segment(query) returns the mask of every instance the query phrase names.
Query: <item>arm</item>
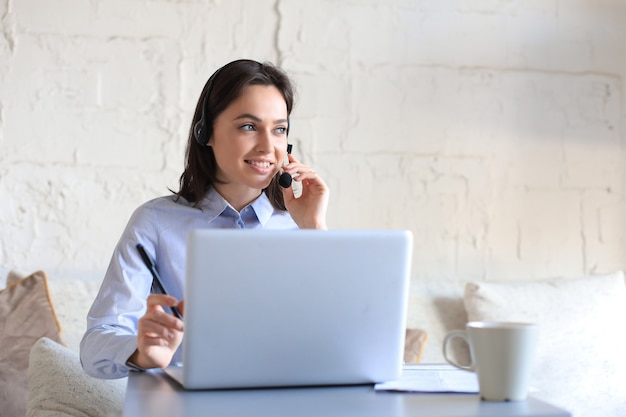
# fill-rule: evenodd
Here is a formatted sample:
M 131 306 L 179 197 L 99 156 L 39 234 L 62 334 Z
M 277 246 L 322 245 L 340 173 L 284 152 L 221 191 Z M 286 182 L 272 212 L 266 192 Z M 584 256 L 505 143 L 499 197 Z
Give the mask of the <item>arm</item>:
M 83 367 L 88 374 L 100 378 L 117 378 L 126 376 L 130 368 L 128 361 L 147 340 L 155 341 L 155 324 L 165 319 L 168 326 L 171 316 L 163 311 L 159 303 L 166 305 L 175 302 L 173 297 L 163 300 L 158 297 L 148 302 L 152 283 L 152 276 L 135 247 L 140 240 L 151 254 L 157 253 L 159 235 L 156 225 L 161 224 L 153 211 L 141 206 L 132 216 L 115 250 L 99 292 L 88 314 L 87 330 L 81 342 L 80 354 Z M 140 367 L 146 368 L 160 365 L 162 360 L 151 363 L 144 358 L 134 356 L 138 363 L 131 362 Z M 173 288 L 178 289 L 178 285 L 174 285 L 171 274 L 167 274 L 162 278 Z M 182 330 L 182 321 L 176 319 L 175 331 Z M 141 328 L 145 337 L 138 337 Z
M 87 317 L 87 331 L 83 337 L 80 347 L 80 356 L 83 367 L 89 375 L 100 378 L 119 378 L 127 375 L 129 368 L 126 364 L 128 358 L 137 348 L 137 330 L 138 322 L 145 310 L 145 301 L 150 291 L 151 279 L 149 272 L 145 273 L 138 268 L 131 268 L 132 262 L 128 258 L 121 241 L 115 251 L 99 292 L 94 301 Z

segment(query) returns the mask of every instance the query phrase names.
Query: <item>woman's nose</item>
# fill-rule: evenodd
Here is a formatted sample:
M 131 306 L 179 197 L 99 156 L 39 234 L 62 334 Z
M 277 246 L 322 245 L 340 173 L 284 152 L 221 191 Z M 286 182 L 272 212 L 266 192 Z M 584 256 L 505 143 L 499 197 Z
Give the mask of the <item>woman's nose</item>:
M 267 153 L 271 152 L 272 148 L 272 141 L 271 132 L 266 130 L 261 130 L 257 136 L 257 143 L 255 149 L 260 153 Z

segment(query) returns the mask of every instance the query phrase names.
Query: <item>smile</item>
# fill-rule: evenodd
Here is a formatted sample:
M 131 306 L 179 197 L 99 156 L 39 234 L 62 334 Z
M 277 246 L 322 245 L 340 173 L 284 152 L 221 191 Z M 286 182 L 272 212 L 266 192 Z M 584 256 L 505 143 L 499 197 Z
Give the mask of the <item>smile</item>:
M 262 168 L 269 168 L 272 164 L 272 163 L 265 161 L 256 161 L 246 160 L 245 162 L 251 165 Z

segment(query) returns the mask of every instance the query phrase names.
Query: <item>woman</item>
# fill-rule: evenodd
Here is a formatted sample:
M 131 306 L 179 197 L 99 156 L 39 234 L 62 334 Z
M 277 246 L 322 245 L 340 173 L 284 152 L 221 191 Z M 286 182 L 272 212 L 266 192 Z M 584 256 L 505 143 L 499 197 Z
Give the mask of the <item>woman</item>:
M 115 249 L 101 288 L 88 314 L 88 328 L 81 342 L 80 353 L 82 366 L 89 375 L 101 378 L 115 378 L 127 376 L 129 370 L 163 367 L 180 360 L 179 348 L 183 335 L 183 321 L 165 311 L 163 307 L 183 308 L 185 245 L 188 231 L 198 228 L 326 229 L 325 219 L 329 192 L 323 180 L 310 168 L 287 153 L 287 137 L 293 101 L 293 89 L 289 78 L 279 68 L 249 60 L 238 60 L 225 65 L 209 78 L 198 101 L 188 139 L 185 169 L 180 179 L 180 190 L 173 195 L 157 198 L 142 205 L 133 214 Z M 162 280 L 170 295 L 151 294 L 152 276 L 135 247 L 140 243 L 154 260 Z M 291 187 L 283 188 L 277 184 L 281 171 L 289 174 L 302 184 L 302 195 L 295 199 Z M 288 164 L 281 166 L 288 156 Z

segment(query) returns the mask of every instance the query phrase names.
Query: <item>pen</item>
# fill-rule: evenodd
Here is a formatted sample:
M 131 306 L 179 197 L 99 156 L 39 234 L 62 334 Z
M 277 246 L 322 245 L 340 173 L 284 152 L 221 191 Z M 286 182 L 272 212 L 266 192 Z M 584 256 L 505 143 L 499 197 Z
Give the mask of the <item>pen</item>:
M 139 252 L 144 263 L 150 271 L 153 277 L 153 287 L 156 286 L 158 291 L 163 294 L 168 295 L 168 293 L 165 288 L 156 268 L 155 262 L 153 261 L 140 243 L 135 246 Z M 174 307 L 170 307 L 174 315 L 178 318 L 182 320 L 183 318 L 178 308 Z

